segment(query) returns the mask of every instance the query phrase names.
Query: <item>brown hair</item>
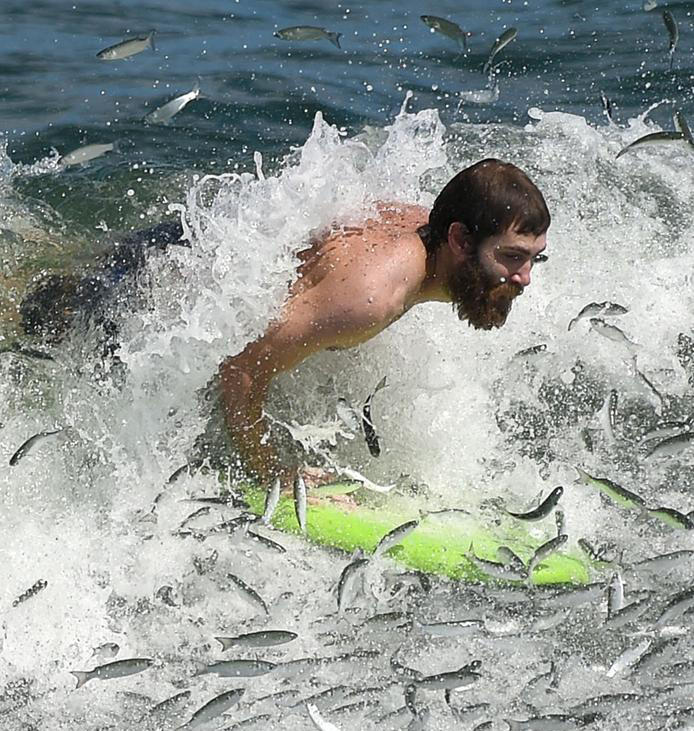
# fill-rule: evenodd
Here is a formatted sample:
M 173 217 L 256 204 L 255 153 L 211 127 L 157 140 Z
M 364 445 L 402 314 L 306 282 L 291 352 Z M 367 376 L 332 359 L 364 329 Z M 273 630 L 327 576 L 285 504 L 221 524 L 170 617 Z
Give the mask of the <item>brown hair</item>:
M 476 246 L 485 238 L 512 228 L 520 234 L 531 233 L 538 236 L 547 231 L 551 221 L 550 214 L 541 192 L 522 170 L 510 163 L 488 157 L 461 171 L 448 182 L 436 199 L 430 213 L 428 225 L 421 228 L 419 232 L 429 253 L 435 251 L 441 243 L 446 240 L 451 222 L 461 222 L 467 227 Z

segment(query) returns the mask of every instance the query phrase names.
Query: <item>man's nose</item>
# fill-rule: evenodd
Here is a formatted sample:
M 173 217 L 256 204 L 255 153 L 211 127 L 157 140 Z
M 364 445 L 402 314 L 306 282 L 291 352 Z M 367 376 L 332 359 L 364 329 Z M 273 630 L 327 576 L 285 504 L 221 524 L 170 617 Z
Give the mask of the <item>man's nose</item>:
M 532 265 L 530 261 L 527 261 L 510 276 L 510 281 L 523 287 L 527 287 L 530 283 L 531 279 L 531 269 Z

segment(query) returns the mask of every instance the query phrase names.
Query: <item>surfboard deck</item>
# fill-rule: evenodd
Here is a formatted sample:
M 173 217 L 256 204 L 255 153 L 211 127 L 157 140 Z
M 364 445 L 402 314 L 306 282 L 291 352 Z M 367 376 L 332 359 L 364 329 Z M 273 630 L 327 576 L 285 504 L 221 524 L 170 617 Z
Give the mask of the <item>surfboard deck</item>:
M 479 558 L 495 561 L 498 547 L 504 545 L 512 549 L 526 564 L 537 547 L 553 536 L 534 538 L 522 522 L 503 517 L 499 519 L 498 525 L 487 525 L 475 516 L 457 512 L 441 515 L 428 515 L 422 518 L 417 528 L 399 544 L 388 552 L 389 557 L 409 568 L 462 581 L 481 582 L 492 580 L 465 556 L 471 545 Z M 357 503 L 350 506 L 325 497 L 309 502 L 307 510 L 307 539 L 314 543 L 343 550 L 350 554 L 359 547 L 367 554 L 372 553 L 383 536 L 398 525 L 420 517 L 417 507 L 380 495 L 371 499 L 376 505 Z M 532 583 L 536 585 L 559 584 L 583 584 L 589 581 L 588 561 L 584 556 L 555 552 L 533 571 Z M 292 498 L 282 496 L 271 521 L 273 528 L 286 533 L 301 534 Z M 251 512 L 261 516 L 264 508 L 265 491 L 252 484 L 242 488 Z M 362 488 L 355 492 L 346 485 L 335 485 L 335 491 L 348 490 L 359 500 Z

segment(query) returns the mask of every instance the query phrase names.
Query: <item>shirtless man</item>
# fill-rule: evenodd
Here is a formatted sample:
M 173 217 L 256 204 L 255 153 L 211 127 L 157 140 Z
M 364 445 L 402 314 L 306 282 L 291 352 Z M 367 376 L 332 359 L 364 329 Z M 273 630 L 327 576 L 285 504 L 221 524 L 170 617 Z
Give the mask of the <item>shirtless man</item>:
M 513 301 L 529 285 L 533 264 L 547 259 L 543 254 L 550 217 L 543 195 L 519 168 L 490 158 L 461 171 L 444 187 L 428 216 L 424 208 L 403 204 L 380 204 L 377 219 L 366 220 L 361 228 L 335 229 L 300 254 L 302 261 L 282 312 L 261 338 L 247 345 L 242 352 L 225 360 L 220 368 L 223 401 L 227 424 L 249 472 L 264 483 L 279 475 L 286 490 L 290 487 L 298 466 L 283 465 L 272 445 L 264 439 L 268 428 L 262 412 L 271 381 L 279 373 L 293 369 L 307 357 L 324 349 L 353 347 L 375 336 L 416 304 L 432 301 L 451 302 L 460 319 L 479 329 L 492 329 L 504 325 Z

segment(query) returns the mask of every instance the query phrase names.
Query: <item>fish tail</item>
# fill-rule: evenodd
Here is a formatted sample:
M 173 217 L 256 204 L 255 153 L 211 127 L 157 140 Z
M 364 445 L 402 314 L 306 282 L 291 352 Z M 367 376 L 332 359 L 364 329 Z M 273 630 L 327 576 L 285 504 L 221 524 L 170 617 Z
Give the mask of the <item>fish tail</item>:
M 337 32 L 331 32 L 327 33 L 329 41 L 339 49 L 341 49 L 339 39 L 344 34 Z
M 77 685 L 75 689 L 82 687 L 90 678 L 90 672 L 86 671 L 69 671 L 77 680 Z
M 216 639 L 222 646 L 222 651 L 228 650 L 230 646 L 231 647 L 233 643 L 227 638 L 223 637 L 218 637 L 218 636 L 213 639 Z
M 154 37 L 156 31 L 152 30 L 148 35 L 147 37 L 149 45 L 152 50 L 156 52 L 156 48 L 155 44 Z

